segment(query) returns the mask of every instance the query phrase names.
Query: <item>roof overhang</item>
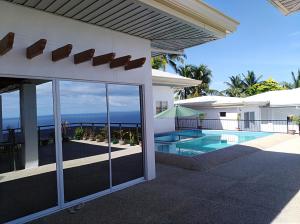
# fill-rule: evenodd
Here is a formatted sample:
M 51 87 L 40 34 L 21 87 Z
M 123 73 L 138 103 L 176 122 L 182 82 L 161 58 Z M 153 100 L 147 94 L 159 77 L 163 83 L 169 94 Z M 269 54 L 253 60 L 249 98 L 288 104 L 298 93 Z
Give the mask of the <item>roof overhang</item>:
M 185 49 L 224 37 L 228 34 L 235 31 L 239 23 L 199 0 L 100 0 L 39 0 L 4 0 L 6 1 L 32 8 L 46 12 L 91 24 L 146 39 L 150 40 L 153 49 L 156 49 L 180 52 Z M 152 54 L 161 54 L 161 52 L 156 53 Z
M 285 15 L 287 15 L 300 10 L 300 0 L 268 0 L 276 7 Z
M 188 78 L 162 71 L 158 70 L 152 69 L 152 82 L 154 86 L 168 86 L 174 88 L 181 88 L 195 86 L 199 85 L 203 82 L 201 81 Z

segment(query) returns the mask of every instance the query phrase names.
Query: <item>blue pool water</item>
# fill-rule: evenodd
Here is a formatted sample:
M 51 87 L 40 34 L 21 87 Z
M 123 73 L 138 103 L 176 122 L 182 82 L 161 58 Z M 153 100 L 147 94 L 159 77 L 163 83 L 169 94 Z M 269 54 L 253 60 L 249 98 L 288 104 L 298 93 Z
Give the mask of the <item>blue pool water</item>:
M 181 131 L 160 134 L 155 135 L 155 143 L 156 151 L 180 155 L 185 156 L 193 156 L 214 151 L 233 145 L 245 142 L 259 138 L 271 135 L 273 133 L 257 132 L 231 131 L 199 130 L 187 130 Z

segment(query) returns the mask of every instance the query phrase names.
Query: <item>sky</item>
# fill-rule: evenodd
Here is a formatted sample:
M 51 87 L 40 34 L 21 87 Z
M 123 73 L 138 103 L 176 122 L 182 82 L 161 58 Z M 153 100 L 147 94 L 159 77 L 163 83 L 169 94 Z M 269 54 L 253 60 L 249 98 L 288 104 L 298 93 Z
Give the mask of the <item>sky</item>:
M 205 64 L 213 71 L 213 80 L 211 88 L 221 90 L 226 88 L 223 82 L 227 81 L 229 76 L 245 73 L 249 70 L 253 70 L 258 75 L 263 75 L 263 79 L 273 78 L 277 81 L 291 81 L 291 71 L 296 72 L 300 66 L 300 13 L 292 14 L 288 16 L 284 16 L 281 12 L 266 0 L 205 0 L 205 2 L 231 17 L 240 22 L 237 31 L 220 40 L 215 41 L 185 50 L 187 57 L 186 64 L 196 64 L 194 65 Z
M 101 83 L 75 82 L 68 81 L 60 81 L 60 88 L 61 112 L 63 114 L 87 114 L 106 113 L 107 108 L 106 105 L 106 92 L 105 85 Z M 109 107 L 111 112 L 119 112 L 140 111 L 140 105 L 139 86 L 134 86 L 110 84 L 108 85 L 109 101 Z M 52 86 L 51 81 L 37 86 L 37 112 L 38 116 L 42 116 L 53 115 L 53 107 Z M 13 92 L 2 94 L 2 100 L 3 118 L 20 118 L 20 94 L 18 90 Z

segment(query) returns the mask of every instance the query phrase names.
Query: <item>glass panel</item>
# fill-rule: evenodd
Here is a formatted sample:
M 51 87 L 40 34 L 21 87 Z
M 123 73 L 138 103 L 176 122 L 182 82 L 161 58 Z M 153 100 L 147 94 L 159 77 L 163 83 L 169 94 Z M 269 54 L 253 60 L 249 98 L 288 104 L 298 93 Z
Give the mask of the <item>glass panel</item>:
M 62 141 L 64 178 L 65 202 L 71 201 L 88 195 L 102 191 L 110 187 L 109 174 L 109 155 L 107 125 L 106 89 L 104 84 L 94 83 L 89 83 L 65 81 L 60 82 L 62 129 Z
M 250 112 L 250 116 L 249 114 L 250 118 L 250 122 L 253 124 L 255 124 L 255 112 Z
M 249 128 L 250 126 L 249 116 L 249 112 L 245 112 L 244 115 L 244 124 L 245 128 Z
M 142 125 L 140 86 L 116 85 L 108 85 L 109 99 L 109 105 L 111 128 L 111 135 L 112 167 L 112 182 L 113 186 L 121 184 L 144 176 L 143 165 L 143 151 L 142 144 L 143 140 Z
M 0 224 L 12 220 L 53 207 L 57 206 L 56 158 L 54 139 L 55 134 L 53 112 L 52 81 L 27 79 L 7 78 L 0 78 L 0 179 Z

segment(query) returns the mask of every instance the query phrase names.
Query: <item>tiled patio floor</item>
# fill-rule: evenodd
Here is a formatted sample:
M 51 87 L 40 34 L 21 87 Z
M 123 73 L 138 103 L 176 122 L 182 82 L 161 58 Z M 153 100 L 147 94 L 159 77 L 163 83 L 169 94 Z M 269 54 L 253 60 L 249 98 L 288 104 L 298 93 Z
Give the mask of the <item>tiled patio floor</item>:
M 141 184 L 98 199 L 88 203 L 74 215 L 65 211 L 52 215 L 37 221 L 35 223 L 63 224 L 74 223 L 82 224 L 105 223 L 184 223 L 249 223 L 253 224 L 282 223 L 300 223 L 300 137 L 295 137 L 264 150 L 258 150 L 253 153 L 228 162 L 206 171 L 192 171 L 164 165 L 157 164 L 157 180 Z

